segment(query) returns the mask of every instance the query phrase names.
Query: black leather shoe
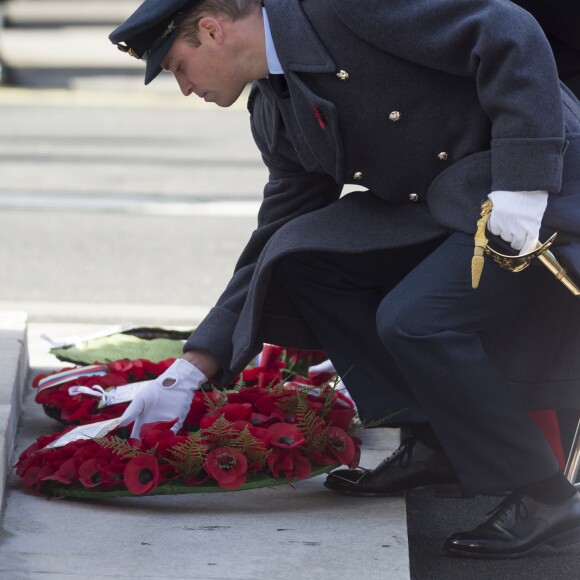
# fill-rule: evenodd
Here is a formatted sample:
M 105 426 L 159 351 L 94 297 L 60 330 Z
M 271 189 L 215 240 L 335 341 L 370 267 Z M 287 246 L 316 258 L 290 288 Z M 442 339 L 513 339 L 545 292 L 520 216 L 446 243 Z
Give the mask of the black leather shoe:
M 571 498 L 556 504 L 542 503 L 528 496 L 515 492 L 507 497 L 494 511 L 490 517 L 473 531 L 456 533 L 446 539 L 444 547 L 449 555 L 466 557 L 487 558 L 513 558 L 523 556 L 544 545 L 559 547 L 580 541 L 580 496 L 577 492 Z
M 462 497 L 458 479 L 447 459 L 442 453 L 435 452 L 413 437 L 408 437 L 393 454 L 383 461 L 373 470 L 361 468 L 351 470 L 347 469 L 341 469 L 331 472 L 327 477 L 324 484 L 327 488 L 349 495 L 362 496 L 394 496 L 403 495 L 408 492 L 429 489 L 434 489 L 438 496 L 455 497 Z

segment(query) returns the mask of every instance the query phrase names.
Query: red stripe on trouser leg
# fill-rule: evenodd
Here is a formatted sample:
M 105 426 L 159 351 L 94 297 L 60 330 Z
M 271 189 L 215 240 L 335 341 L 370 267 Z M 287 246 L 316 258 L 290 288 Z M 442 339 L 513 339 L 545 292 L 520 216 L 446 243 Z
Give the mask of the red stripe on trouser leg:
M 551 447 L 554 454 L 562 469 L 565 468 L 566 461 L 564 456 L 558 420 L 556 411 L 552 410 L 543 410 L 539 411 L 529 411 L 530 417 L 531 417 L 543 433 Z

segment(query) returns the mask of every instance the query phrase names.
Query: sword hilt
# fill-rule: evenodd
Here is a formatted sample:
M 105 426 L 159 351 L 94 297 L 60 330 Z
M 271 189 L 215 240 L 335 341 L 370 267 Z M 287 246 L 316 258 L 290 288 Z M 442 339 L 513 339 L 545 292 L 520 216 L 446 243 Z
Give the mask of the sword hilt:
M 557 236 L 557 231 L 544 243 L 538 243 L 533 251 L 522 255 L 506 255 L 498 252 L 491 247 L 485 234 L 485 228 L 493 206 L 491 200 L 487 199 L 481 207 L 481 217 L 477 223 L 477 230 L 474 238 L 475 246 L 472 261 L 472 287 L 477 289 L 483 268 L 483 253 L 487 254 L 502 268 L 514 272 L 519 272 L 527 268 L 536 257 L 570 292 L 576 296 L 580 295 L 580 287 L 573 281 L 564 268 L 549 249 Z

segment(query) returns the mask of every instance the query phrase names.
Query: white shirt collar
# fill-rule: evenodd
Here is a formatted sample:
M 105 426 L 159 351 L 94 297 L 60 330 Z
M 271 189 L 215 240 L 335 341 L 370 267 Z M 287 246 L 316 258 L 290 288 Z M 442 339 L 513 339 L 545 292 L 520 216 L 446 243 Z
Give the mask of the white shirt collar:
M 284 74 L 283 70 L 277 55 L 272 36 L 268 18 L 265 8 L 262 7 L 265 35 L 266 55 L 269 72 L 271 74 Z

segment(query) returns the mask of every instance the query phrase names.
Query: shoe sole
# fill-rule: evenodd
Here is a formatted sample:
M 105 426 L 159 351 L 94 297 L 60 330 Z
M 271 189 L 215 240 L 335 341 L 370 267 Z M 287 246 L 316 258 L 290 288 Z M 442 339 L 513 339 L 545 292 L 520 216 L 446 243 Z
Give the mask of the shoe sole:
M 536 545 L 524 551 L 512 553 L 500 553 L 470 552 L 466 551 L 456 550 L 446 547 L 444 549 L 447 554 L 454 557 L 462 557 L 482 559 L 513 559 L 526 556 L 537 549 L 546 545 L 555 548 L 563 547 L 580 542 L 580 527 L 563 532 Z
M 432 491 L 435 497 L 450 498 L 461 498 L 465 497 L 458 484 L 434 484 L 419 486 L 396 492 L 380 492 L 362 491 L 347 489 L 342 489 L 339 487 L 328 486 L 326 482 L 324 484 L 327 488 L 345 495 L 360 497 L 395 497 L 404 496 L 413 492 Z

